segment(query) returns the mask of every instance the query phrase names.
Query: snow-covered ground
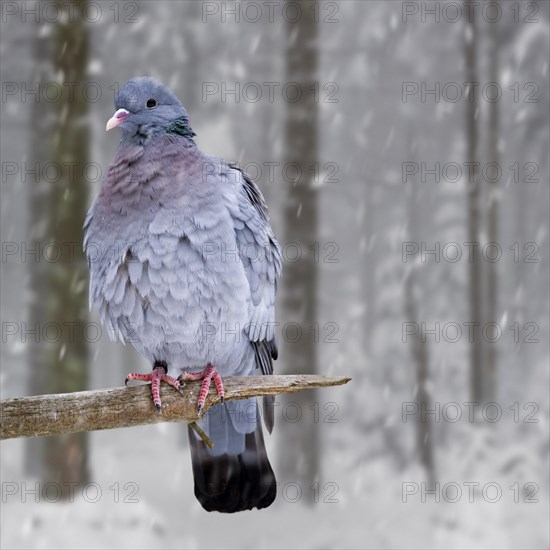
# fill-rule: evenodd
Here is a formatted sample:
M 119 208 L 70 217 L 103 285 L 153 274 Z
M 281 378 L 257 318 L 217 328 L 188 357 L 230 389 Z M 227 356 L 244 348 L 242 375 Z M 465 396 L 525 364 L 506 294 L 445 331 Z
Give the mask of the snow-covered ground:
M 47 502 L 56 499 L 55 487 L 34 495 L 35 481 L 23 478 L 21 473 L 22 441 L 7 441 L 2 444 L 2 474 L 1 545 L 2 549 L 29 548 L 347 548 L 548 548 L 548 475 L 543 461 L 525 451 L 525 442 L 501 444 L 502 436 L 511 426 L 483 427 L 461 426 L 447 448 L 439 449 L 437 456 L 439 487 L 436 493 L 430 493 L 423 471 L 413 463 L 400 470 L 388 456 L 366 459 L 340 447 L 343 441 L 352 446 L 352 432 L 342 438 L 342 426 L 331 429 L 335 436 L 333 445 L 326 446 L 318 502 L 308 506 L 298 496 L 298 490 L 309 491 L 297 481 L 281 481 L 276 503 L 267 510 L 228 515 L 204 512 L 194 497 L 189 457 L 179 426 L 166 424 L 92 434 L 92 473 L 89 487 L 75 487 L 73 503 Z M 276 457 L 276 437 L 269 440 L 271 456 Z

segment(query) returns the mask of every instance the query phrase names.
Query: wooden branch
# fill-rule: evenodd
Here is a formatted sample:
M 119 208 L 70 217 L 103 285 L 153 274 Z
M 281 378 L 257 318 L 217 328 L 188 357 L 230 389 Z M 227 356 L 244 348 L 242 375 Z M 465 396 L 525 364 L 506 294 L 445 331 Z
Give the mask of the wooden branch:
M 103 390 L 7 399 L 0 402 L 0 439 L 50 435 L 127 427 L 164 422 L 178 422 L 193 423 L 199 419 L 195 410 L 202 381 L 188 382 L 183 391 L 183 396 L 170 386 L 161 383 L 162 412 L 158 415 L 152 403 L 150 385 L 144 385 Z M 313 375 L 275 375 L 273 376 L 229 377 L 224 379 L 225 399 L 230 400 L 284 393 L 292 393 L 306 389 L 342 385 L 350 381 L 351 377 L 325 377 Z M 211 387 L 203 411 L 220 402 L 215 390 Z

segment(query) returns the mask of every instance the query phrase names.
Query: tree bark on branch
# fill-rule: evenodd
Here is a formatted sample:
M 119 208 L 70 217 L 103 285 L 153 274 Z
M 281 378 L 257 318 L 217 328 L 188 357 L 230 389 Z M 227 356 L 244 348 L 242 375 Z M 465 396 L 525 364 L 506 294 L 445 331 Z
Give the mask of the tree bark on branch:
M 161 385 L 162 412 L 158 415 L 151 400 L 150 384 L 111 389 L 8 399 L 0 402 L 0 439 L 51 435 L 128 427 L 165 422 L 179 422 L 192 423 L 200 419 L 196 412 L 198 397 L 202 382 L 188 382 L 181 395 L 173 388 L 165 384 Z M 350 381 L 351 377 L 325 377 L 313 375 L 275 375 L 273 376 L 232 377 L 224 378 L 225 400 L 245 399 L 249 397 L 299 392 L 304 389 L 342 385 Z M 220 402 L 215 390 L 210 389 L 203 411 Z

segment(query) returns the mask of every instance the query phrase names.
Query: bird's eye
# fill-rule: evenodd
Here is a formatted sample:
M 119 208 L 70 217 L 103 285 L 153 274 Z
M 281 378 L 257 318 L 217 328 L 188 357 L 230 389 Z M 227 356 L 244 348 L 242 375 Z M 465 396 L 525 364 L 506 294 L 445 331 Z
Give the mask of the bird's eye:
M 147 108 L 154 108 L 157 104 L 155 99 L 152 98 L 148 100 L 146 104 Z

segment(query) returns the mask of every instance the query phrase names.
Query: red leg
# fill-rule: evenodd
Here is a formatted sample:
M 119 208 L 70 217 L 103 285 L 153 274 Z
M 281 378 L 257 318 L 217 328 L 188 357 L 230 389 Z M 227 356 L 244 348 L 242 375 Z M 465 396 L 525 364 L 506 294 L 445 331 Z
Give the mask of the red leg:
M 199 395 L 197 413 L 200 414 L 204 406 L 205 401 L 212 379 L 214 380 L 217 392 L 221 399 L 221 403 L 224 403 L 224 389 L 222 380 L 214 366 L 209 363 L 204 371 L 198 372 L 185 372 L 179 377 L 183 380 L 188 381 L 204 380 Z
M 161 410 L 160 389 L 160 382 L 163 381 L 172 386 L 182 394 L 182 385 L 179 380 L 167 375 L 167 369 L 165 365 L 161 363 L 160 365 L 153 368 L 152 372 L 148 374 L 132 373 L 128 374 L 125 382 L 126 386 L 129 381 L 136 380 L 148 382 L 151 382 L 151 390 L 154 404 L 159 414 Z

